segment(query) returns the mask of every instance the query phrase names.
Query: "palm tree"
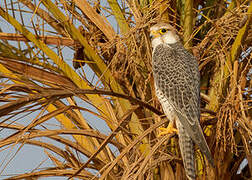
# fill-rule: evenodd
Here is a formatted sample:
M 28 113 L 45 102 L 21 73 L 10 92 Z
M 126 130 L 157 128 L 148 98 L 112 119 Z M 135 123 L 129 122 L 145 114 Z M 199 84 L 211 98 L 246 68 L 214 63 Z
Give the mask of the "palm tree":
M 158 137 L 158 127 L 163 126 L 168 122 L 155 95 L 153 84 L 151 61 L 151 49 L 148 29 L 154 22 L 165 21 L 173 25 L 181 36 L 185 47 L 197 57 L 201 74 L 201 124 L 216 164 L 215 170 L 211 167 L 196 147 L 197 179 L 243 179 L 251 177 L 252 167 L 251 144 L 252 137 L 251 116 L 251 71 L 252 5 L 249 0 L 231 1 L 207 0 L 147 1 L 121 1 L 111 0 L 105 1 L 67 0 L 44 0 L 40 1 L 24 0 L 6 0 L 0 4 L 1 27 L 0 38 L 0 70 L 1 80 L 0 102 L 1 131 L 9 132 L 1 135 L 0 148 L 12 151 L 15 146 L 20 145 L 17 152 L 22 152 L 23 146 L 27 144 L 41 148 L 54 165 L 46 168 L 36 168 L 32 171 L 10 176 L 10 179 L 29 179 L 51 176 L 59 176 L 76 177 L 82 179 L 169 179 L 186 179 L 177 142 L 178 138 L 174 134 Z M 4 158 L 1 163 L 10 163 Z M 60 125 L 52 125 L 56 120 Z

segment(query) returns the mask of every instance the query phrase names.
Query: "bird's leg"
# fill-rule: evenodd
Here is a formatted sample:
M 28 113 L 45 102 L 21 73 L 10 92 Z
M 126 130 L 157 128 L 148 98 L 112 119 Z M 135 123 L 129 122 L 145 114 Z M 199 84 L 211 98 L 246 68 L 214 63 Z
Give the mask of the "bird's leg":
M 174 127 L 175 125 L 175 121 L 173 120 L 171 120 L 168 125 L 167 128 L 159 128 L 160 132 L 161 131 L 158 135 L 158 137 L 163 136 L 161 135 L 171 134 L 175 132 L 177 134 L 178 134 L 178 130 Z

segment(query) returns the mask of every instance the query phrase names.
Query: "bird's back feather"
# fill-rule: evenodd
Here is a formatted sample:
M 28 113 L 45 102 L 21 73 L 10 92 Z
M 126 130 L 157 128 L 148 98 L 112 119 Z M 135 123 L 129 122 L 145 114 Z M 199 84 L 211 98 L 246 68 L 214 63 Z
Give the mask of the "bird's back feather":
M 154 77 L 156 89 L 158 89 L 163 96 L 160 96 L 159 100 L 165 110 L 164 104 L 165 103 L 173 107 L 173 114 L 175 113 L 184 129 L 184 130 L 206 156 L 210 163 L 213 165 L 213 160 L 209 149 L 205 139 L 199 122 L 200 114 L 200 77 L 198 69 L 198 65 L 196 59 L 187 51 L 186 51 L 181 43 L 176 43 L 172 44 L 163 44 L 159 45 L 154 49 L 152 58 L 153 70 Z M 165 114 L 169 117 L 167 113 Z

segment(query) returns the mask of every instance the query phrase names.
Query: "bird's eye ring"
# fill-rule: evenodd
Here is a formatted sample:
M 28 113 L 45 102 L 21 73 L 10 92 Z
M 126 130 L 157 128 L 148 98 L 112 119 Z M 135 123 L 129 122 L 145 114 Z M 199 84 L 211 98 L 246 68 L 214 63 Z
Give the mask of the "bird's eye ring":
M 166 28 L 162 28 L 161 30 L 160 28 L 160 33 L 162 33 L 162 34 L 167 32 L 168 30 Z

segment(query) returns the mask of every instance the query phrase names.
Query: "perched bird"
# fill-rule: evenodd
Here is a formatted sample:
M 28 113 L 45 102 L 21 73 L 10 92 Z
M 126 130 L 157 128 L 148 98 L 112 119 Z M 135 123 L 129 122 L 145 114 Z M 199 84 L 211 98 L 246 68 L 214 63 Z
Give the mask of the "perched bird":
M 175 30 L 171 25 L 164 23 L 158 23 L 150 28 L 150 35 L 153 49 L 152 58 L 152 63 L 154 80 L 156 95 L 161 104 L 166 116 L 170 121 L 170 122 L 167 128 L 162 128 L 161 135 L 169 133 L 177 132 L 179 137 L 179 144 L 187 179 L 194 180 L 196 177 L 195 169 L 194 144 L 197 144 L 200 149 L 205 155 L 210 163 L 214 166 L 212 157 L 199 122 L 200 116 L 200 76 L 197 61 L 193 55 L 186 50 L 180 42 Z M 176 124 L 177 129 L 174 128 L 174 121 Z

